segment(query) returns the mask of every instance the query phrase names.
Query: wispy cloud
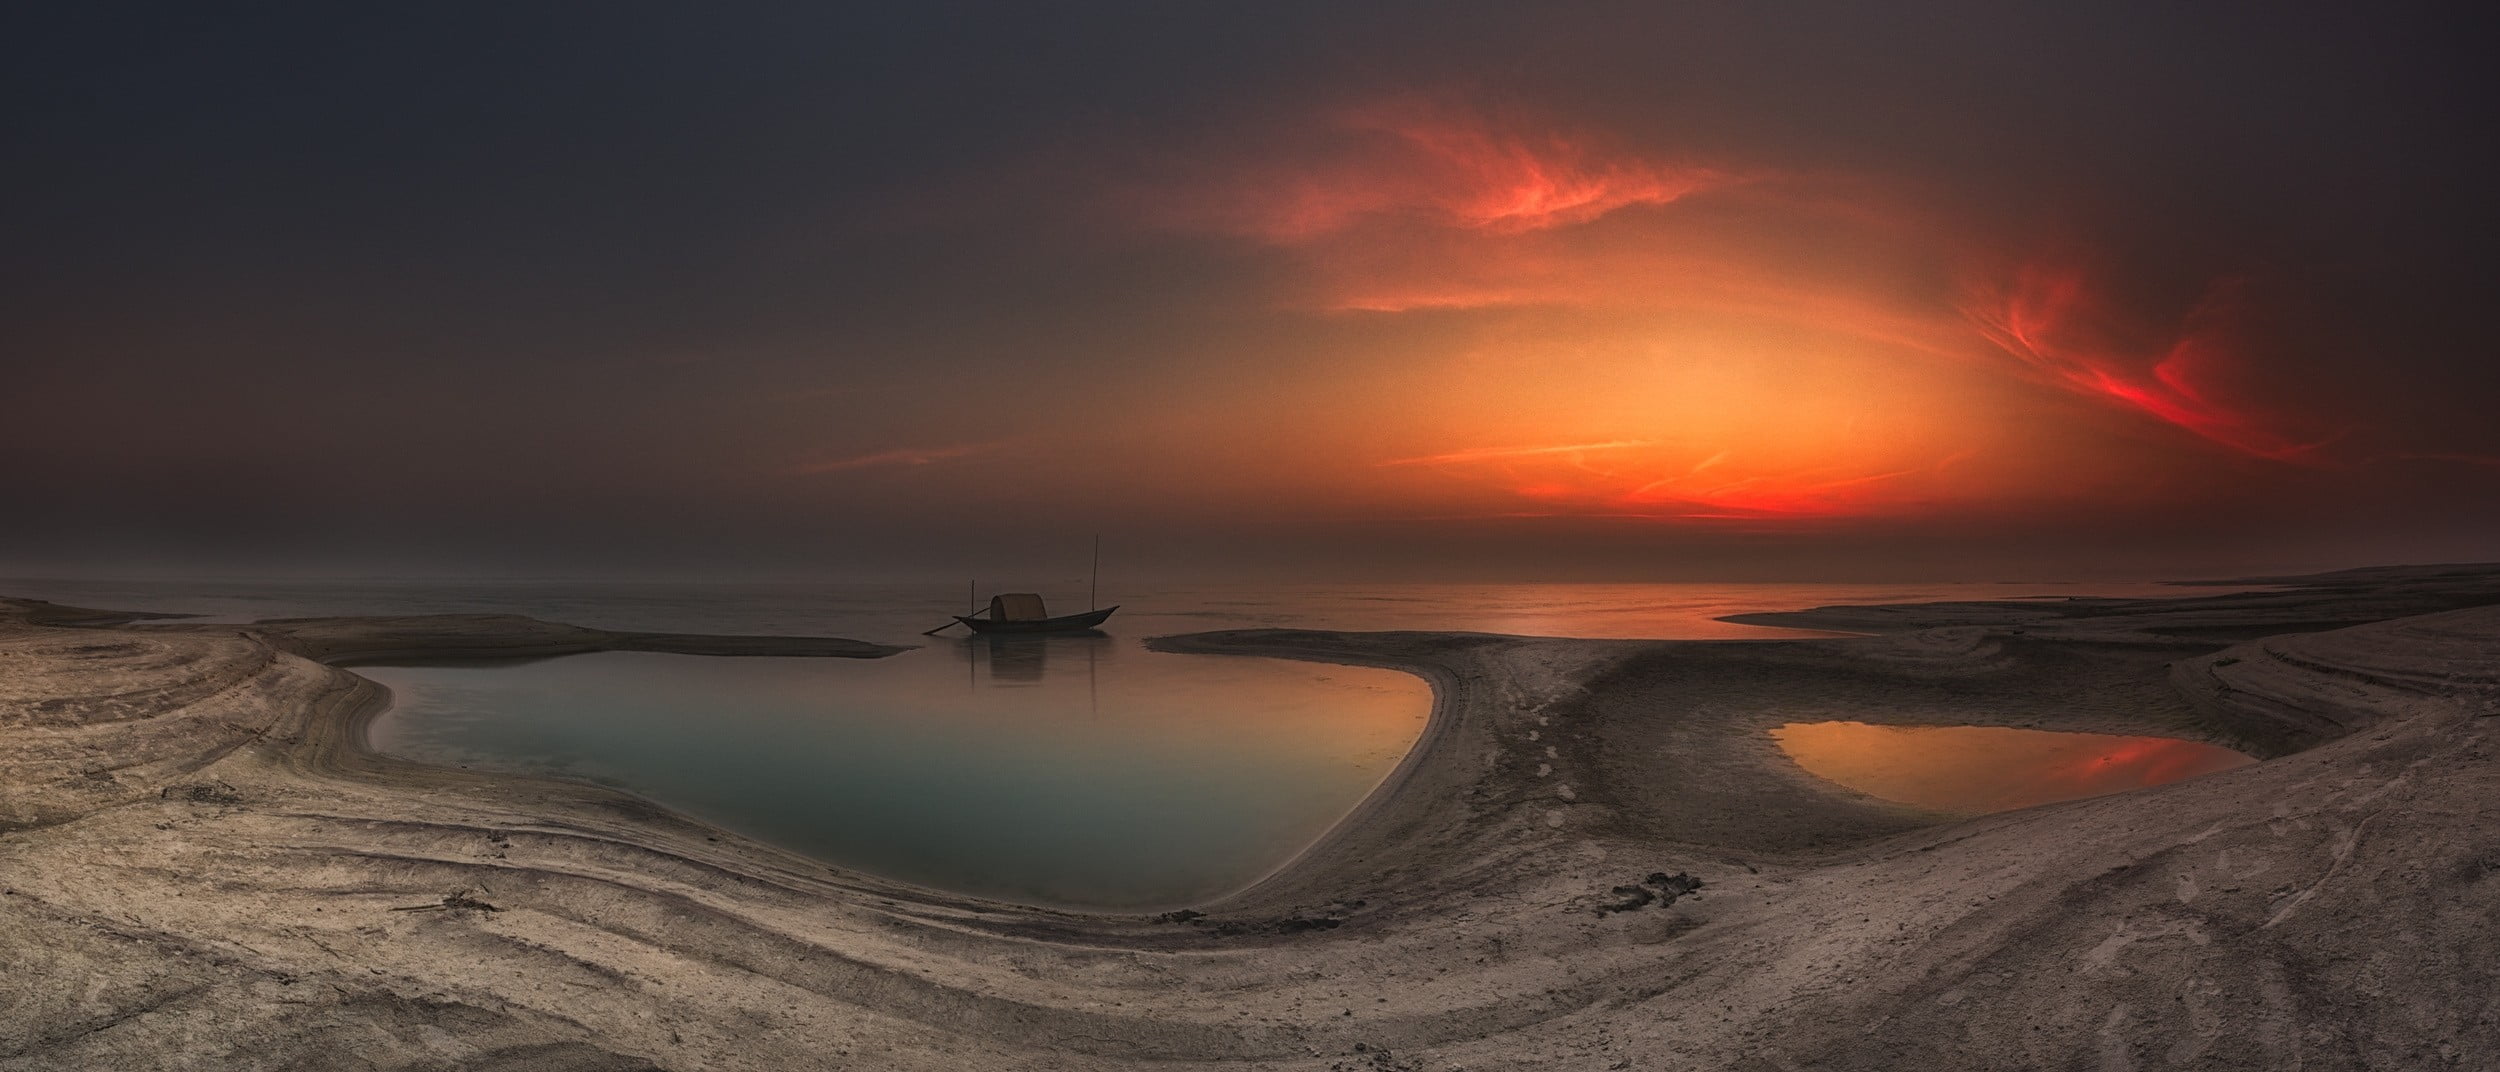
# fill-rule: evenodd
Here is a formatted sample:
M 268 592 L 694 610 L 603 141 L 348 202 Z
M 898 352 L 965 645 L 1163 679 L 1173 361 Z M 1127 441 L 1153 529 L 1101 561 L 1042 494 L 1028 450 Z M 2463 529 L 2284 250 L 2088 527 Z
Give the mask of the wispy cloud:
M 2218 281 L 2183 326 L 2164 341 L 2132 347 L 2120 340 L 2126 333 L 2097 298 L 2080 270 L 2036 262 L 2021 269 L 2009 285 L 1982 295 L 1965 308 L 1975 328 L 1986 339 L 2057 387 L 2141 412 L 2217 444 L 2248 455 L 2286 463 L 2324 464 L 2322 451 L 2335 437 L 2300 437 L 2283 428 L 2277 419 L 2221 398 L 2203 380 L 2249 361 L 2231 335 L 2239 311 L 2234 280 Z
M 1578 454 L 1596 451 L 1618 450 L 1653 446 L 1648 440 L 1612 440 L 1599 442 L 1542 446 L 1473 448 L 1444 454 L 1389 460 L 1378 463 L 1381 467 L 1458 465 L 1515 459 Z
M 1323 145 L 1281 150 L 1269 159 L 1235 164 L 1205 184 L 1162 194 L 1157 213 L 1168 223 L 1193 229 L 1212 228 L 1282 245 L 1300 245 L 1329 238 L 1373 220 L 1393 219 L 1494 234 L 1516 234 L 1584 223 L 1626 208 L 1669 204 L 1691 195 L 1748 181 L 1710 166 L 1648 158 L 1606 145 L 1593 135 L 1564 128 L 1542 117 L 1508 114 L 1450 99 L 1411 95 L 1343 110 L 1317 126 L 1328 135 Z
M 926 447 L 899 447 L 850 456 L 806 462 L 792 467 L 790 472 L 796 475 L 813 475 L 881 468 L 918 467 L 960 460 L 992 452 L 1005 445 L 995 442 Z

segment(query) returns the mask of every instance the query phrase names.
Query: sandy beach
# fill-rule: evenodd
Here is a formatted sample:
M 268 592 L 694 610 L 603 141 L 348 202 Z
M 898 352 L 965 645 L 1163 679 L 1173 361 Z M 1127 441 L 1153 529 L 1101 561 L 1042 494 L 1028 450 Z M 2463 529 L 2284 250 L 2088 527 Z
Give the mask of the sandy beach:
M 973 900 L 844 872 L 594 785 L 419 766 L 366 750 L 361 730 L 389 696 L 350 669 L 360 661 L 506 658 L 607 650 L 873 658 L 897 649 L 837 639 L 622 633 L 496 616 L 292 619 L 235 627 L 0 599 L 0 1070 L 120 1068 L 897 1069 L 2286 1069 L 2490 1067 L 2500 1042 L 2500 764 L 2500 567 L 2394 567 L 2263 581 L 2279 588 L 2221 594 L 1828 608 L 1744 620 L 1868 635 L 1831 639 L 1674 642 L 1263 630 L 1159 638 L 1161 650 L 1293 658 L 1401 669 L 1432 683 L 1431 724 L 1393 776 L 1320 843 L 1252 889 L 1174 917 L 1099 916 Z M 2229 746 L 2267 761 L 2154 789 L 1958 821 L 1866 797 L 1807 775 L 1781 755 L 1768 730 L 1806 720 L 1996 726 L 2169 736 Z

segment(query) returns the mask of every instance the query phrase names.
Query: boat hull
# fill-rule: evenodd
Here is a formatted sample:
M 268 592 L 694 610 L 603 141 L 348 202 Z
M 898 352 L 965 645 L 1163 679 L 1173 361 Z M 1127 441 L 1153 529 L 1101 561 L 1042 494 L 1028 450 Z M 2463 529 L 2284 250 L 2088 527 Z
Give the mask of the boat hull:
M 978 633 L 985 634 L 1064 633 L 1090 631 L 1101 625 L 1119 607 L 1115 606 L 1082 613 L 1038 620 L 1014 621 L 1003 621 L 967 616 L 955 616 L 956 620 Z

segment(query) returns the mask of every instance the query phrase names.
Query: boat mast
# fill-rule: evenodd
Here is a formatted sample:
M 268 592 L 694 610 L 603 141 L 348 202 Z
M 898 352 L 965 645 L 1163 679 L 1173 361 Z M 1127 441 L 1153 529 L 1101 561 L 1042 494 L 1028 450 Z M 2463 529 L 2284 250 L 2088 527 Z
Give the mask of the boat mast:
M 1092 561 L 1092 573 L 1089 585 L 1089 612 L 1098 609 L 1098 591 L 1100 547 L 1100 536 L 1098 532 L 1094 537 Z

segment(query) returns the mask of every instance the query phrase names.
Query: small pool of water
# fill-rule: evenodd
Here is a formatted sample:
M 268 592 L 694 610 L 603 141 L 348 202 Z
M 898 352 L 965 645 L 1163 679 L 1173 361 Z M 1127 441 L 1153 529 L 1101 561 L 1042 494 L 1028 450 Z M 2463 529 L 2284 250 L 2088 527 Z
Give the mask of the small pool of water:
M 571 776 L 616 785 L 707 821 L 853 869 L 960 892 L 1027 903 L 1127 910 L 1171 907 L 1210 899 L 1253 882 L 1306 848 L 1379 784 L 1409 750 L 1429 717 L 1430 687 L 1407 673 L 1268 659 L 1153 653 L 1105 636 L 951 640 L 881 660 L 733 658 L 611 652 L 500 666 L 358 667 L 394 691 L 394 703 L 368 731 L 377 750 L 434 764 Z
M 1877 798 L 1950 814 L 1980 815 L 2164 784 L 2256 762 L 2251 757 L 2219 746 L 2178 739 L 1967 726 L 1885 726 L 1846 722 L 1790 723 L 1771 732 L 1783 751 L 1809 773 Z

